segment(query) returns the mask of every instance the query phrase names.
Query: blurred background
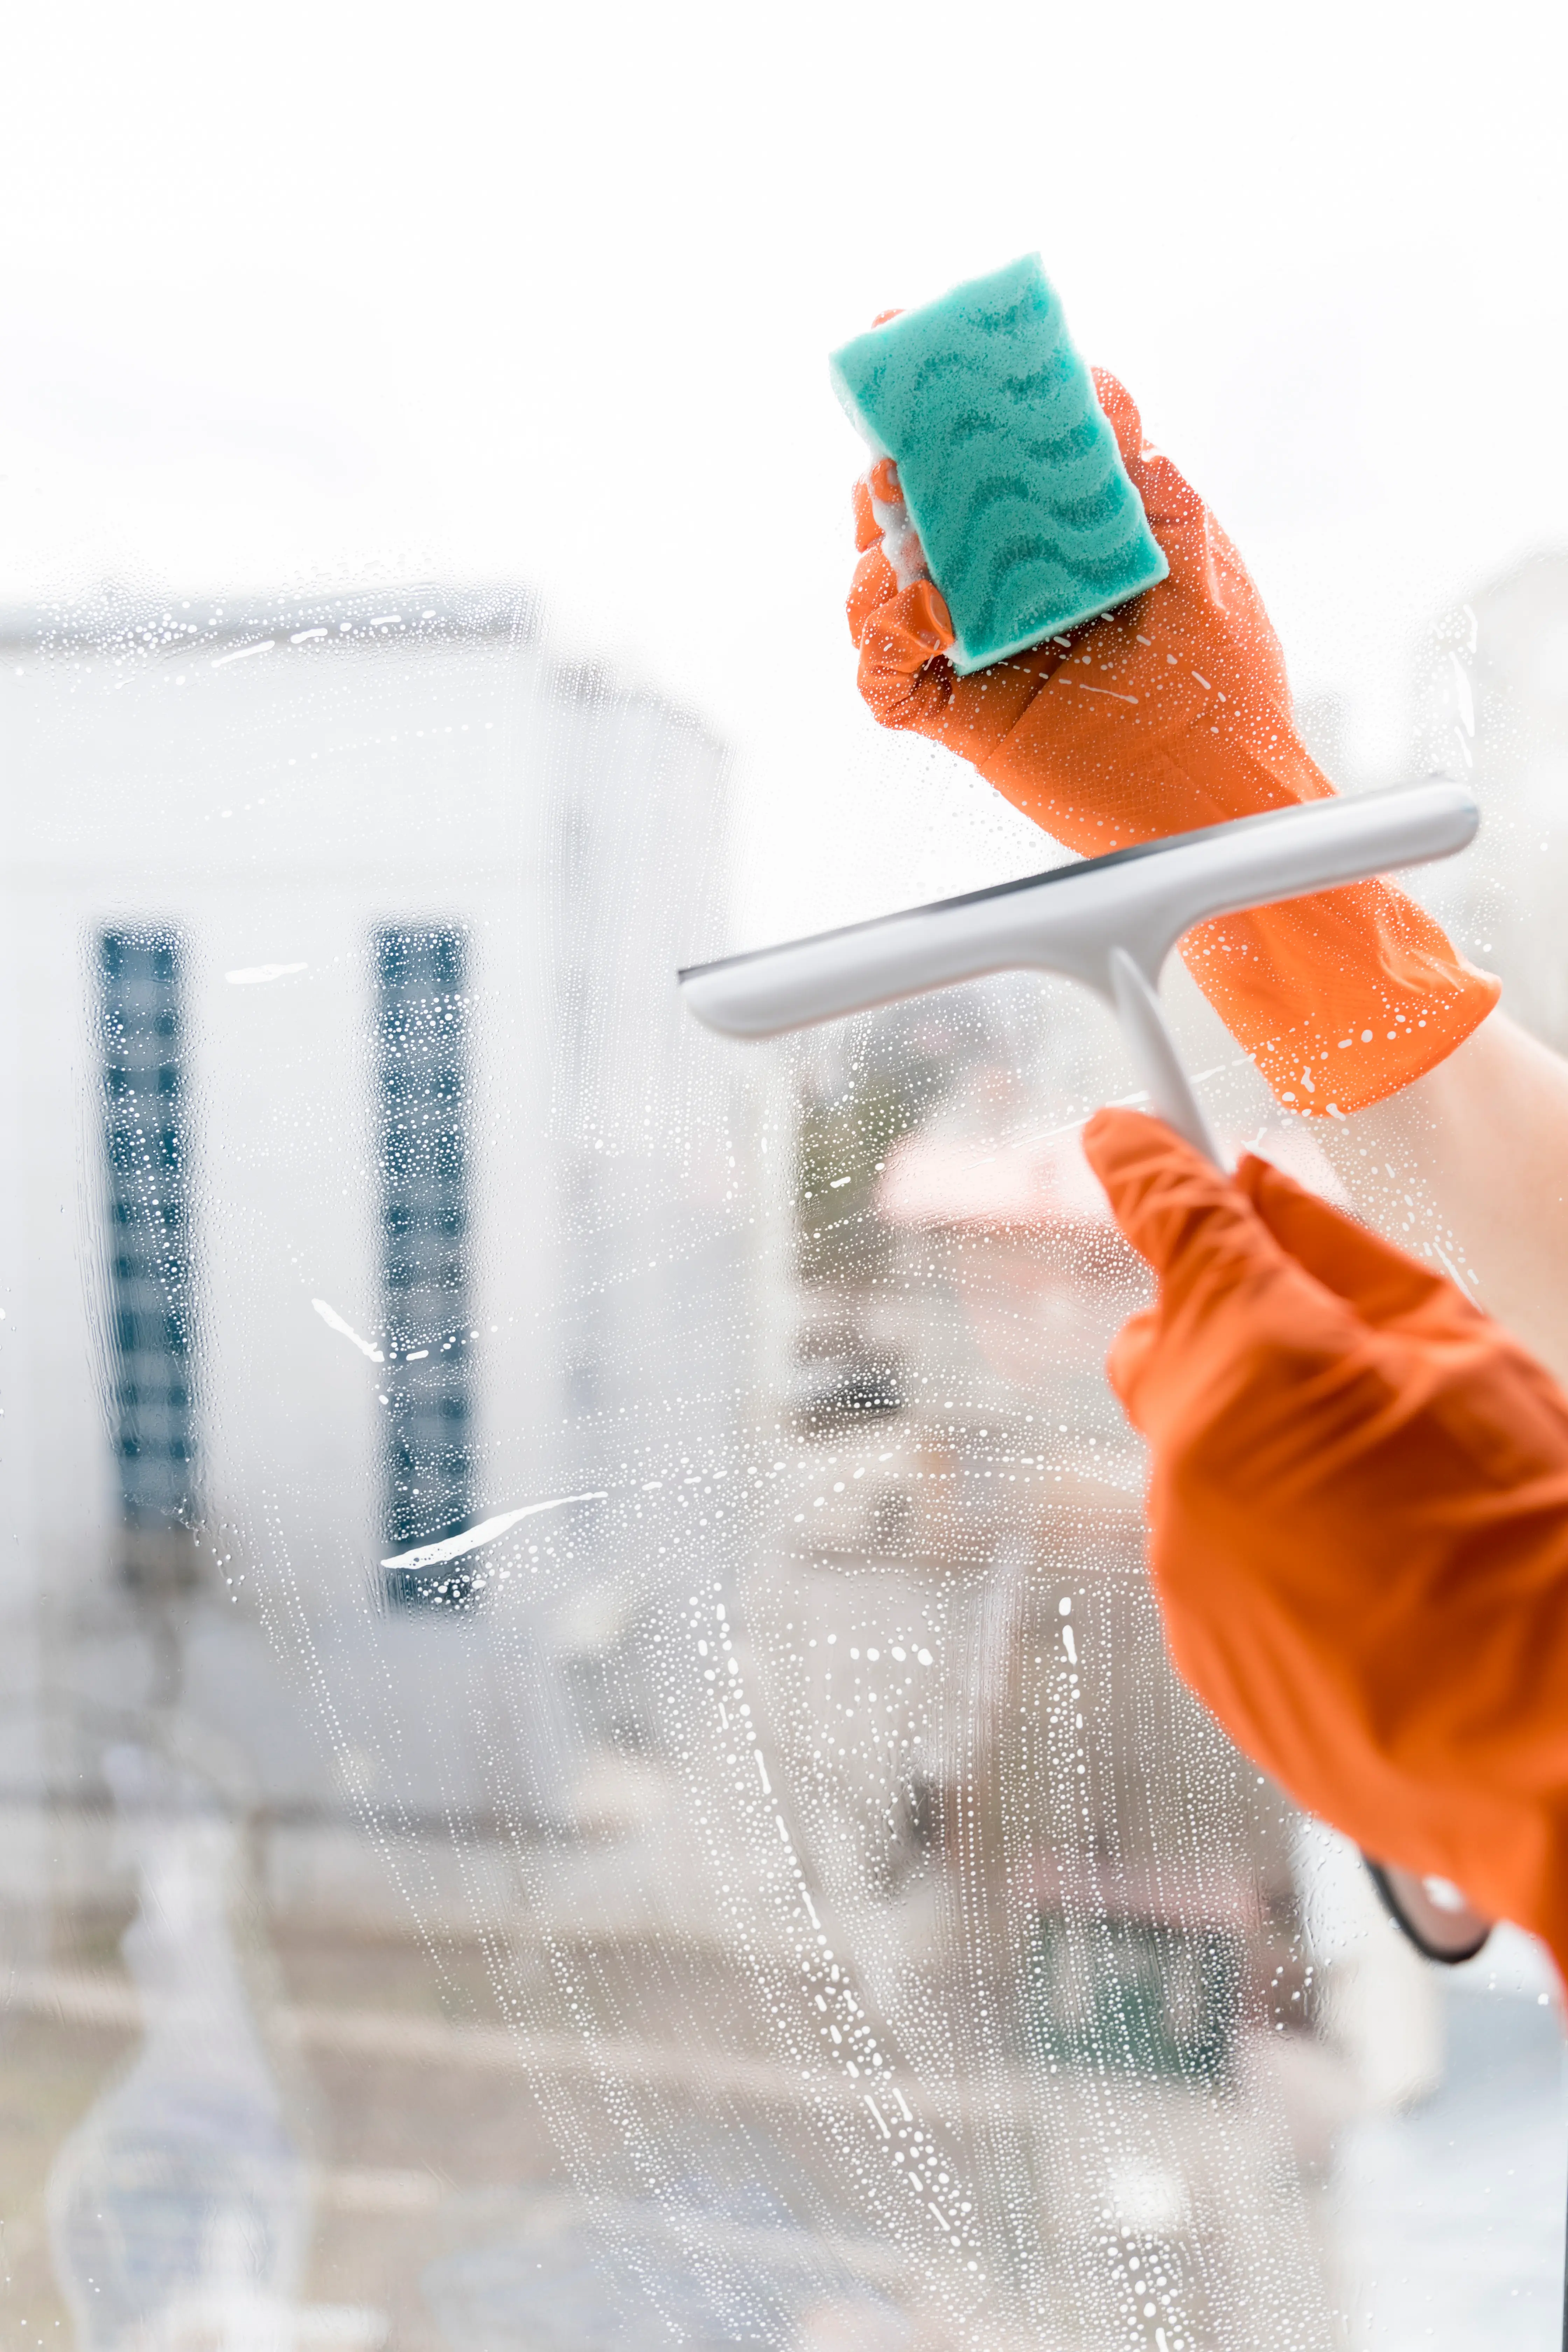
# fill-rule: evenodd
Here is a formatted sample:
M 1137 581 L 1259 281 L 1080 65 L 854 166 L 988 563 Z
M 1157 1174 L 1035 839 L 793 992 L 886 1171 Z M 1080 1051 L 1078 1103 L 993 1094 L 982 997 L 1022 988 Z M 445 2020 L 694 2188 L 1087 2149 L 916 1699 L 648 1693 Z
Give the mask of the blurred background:
M 1347 791 L 1444 770 L 1475 780 L 1486 831 L 1430 899 L 1538 1034 L 1568 1047 L 1557 913 L 1568 856 L 1568 503 L 1553 439 L 1563 363 L 1561 24 L 1540 9 L 1252 9 L 951 12 L 293 8 L 37 14 L 8 27 L 0 142 L 0 876 L 8 1144 L 1 1157 L 0 2292 L 10 2339 L 119 2352 L 510 2352 L 672 2343 L 846 2352 L 1556 2344 L 1568 2143 L 1555 1978 L 1522 1935 L 1441 1976 L 1396 1939 L 1352 1854 L 1237 1758 L 1169 1673 L 1143 1579 L 1140 1459 L 1100 1368 L 1141 1287 L 1075 1142 L 1085 1115 L 1133 1084 L 1098 1009 L 1055 984 L 991 982 L 773 1046 L 726 1046 L 680 1014 L 677 965 L 1037 868 L 1061 854 L 946 754 L 878 732 L 859 705 L 842 614 L 857 446 L 826 387 L 826 351 L 877 314 L 1038 247 L 1084 352 L 1116 371 L 1245 551 L 1282 633 L 1307 740 Z M 1170 996 L 1217 1124 L 1330 1192 L 1337 1180 L 1177 973 Z M 1393 1183 L 1427 1244 L 1418 1165 Z

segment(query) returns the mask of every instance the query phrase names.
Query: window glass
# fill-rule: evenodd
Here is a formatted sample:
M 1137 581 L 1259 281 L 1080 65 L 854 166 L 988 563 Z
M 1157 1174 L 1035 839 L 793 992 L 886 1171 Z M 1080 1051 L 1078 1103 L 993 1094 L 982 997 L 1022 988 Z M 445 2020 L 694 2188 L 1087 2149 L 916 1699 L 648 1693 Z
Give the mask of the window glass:
M 1064 856 L 952 757 L 878 730 L 858 699 L 842 613 L 856 447 L 826 390 L 825 351 L 875 313 L 1041 244 L 1085 350 L 1115 364 L 1247 551 L 1286 638 L 1302 731 L 1346 790 L 1446 766 L 1475 778 L 1485 841 L 1426 894 L 1543 1037 L 1567 1043 L 1555 953 L 1568 513 L 1542 436 L 1477 424 L 1478 370 L 1452 359 L 1458 285 L 1496 380 L 1550 393 L 1564 320 L 1546 241 L 1553 75 L 1541 27 L 1504 9 L 1496 54 L 1330 16 L 1078 28 L 1020 16 L 957 43 L 949 19 L 531 18 L 186 28 L 201 56 L 109 23 L 89 71 L 37 32 L 28 68 L 100 152 L 68 173 L 19 128 L 16 491 L 0 694 L 6 775 L 0 1476 L 5 1488 L 0 2294 L 16 2336 L 112 2352 L 584 2352 L 658 2343 L 854 2352 L 1556 2343 L 1568 2152 L 1555 1979 L 1517 1930 L 1446 1974 L 1400 1940 L 1357 1856 L 1236 1753 L 1169 1667 L 1144 1564 L 1143 1457 L 1103 1378 L 1110 1339 L 1148 1294 L 1078 1145 L 1086 1116 L 1138 1086 L 1107 1015 L 1068 984 L 1001 976 L 754 1047 L 700 1030 L 675 989 L 686 964 L 1053 865 Z M 1165 994 L 1215 1124 L 1337 1198 L 1342 1170 L 1173 971 Z M 107 274 L 96 245 L 122 175 L 172 236 Z M 1458 202 L 1454 160 L 1504 100 L 1519 122 Z M 1419 1219 L 1416 1141 L 1390 1193 Z
M 459 929 L 404 925 L 384 927 L 375 936 L 382 1240 L 381 1353 L 394 1394 L 387 1399 L 384 1528 L 386 1542 L 402 1555 L 448 1542 L 471 1525 L 470 1376 L 474 1340 L 468 1320 L 468 1129 L 464 1079 L 466 940 Z M 468 1598 L 472 1572 L 459 1566 L 447 1575 L 437 1563 L 433 1573 L 416 1565 L 389 1569 L 389 1594 L 404 1604 Z
M 119 1478 L 123 1574 L 132 1582 L 188 1582 L 190 1535 L 200 1519 L 192 1403 L 187 1139 L 184 1116 L 180 941 L 174 934 L 110 929 L 100 940 L 107 1185 L 106 1249 L 111 1266 L 109 1320 L 113 1344 L 112 1415 Z

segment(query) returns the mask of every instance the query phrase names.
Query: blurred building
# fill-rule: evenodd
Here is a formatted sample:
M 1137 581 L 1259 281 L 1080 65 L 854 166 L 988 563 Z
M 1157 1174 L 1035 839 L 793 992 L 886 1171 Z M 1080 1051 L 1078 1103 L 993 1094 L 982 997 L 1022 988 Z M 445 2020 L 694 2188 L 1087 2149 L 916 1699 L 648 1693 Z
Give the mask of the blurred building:
M 10 988 L 31 1017 L 5 1041 L 17 1120 L 11 1296 L 13 1609 L 38 1601 L 87 1700 L 124 1707 L 172 1669 L 159 1650 L 184 1595 L 182 1687 L 240 1739 L 269 1798 L 322 1792 L 320 1739 L 267 1717 L 280 1702 L 255 1601 L 254 1503 L 281 1466 L 312 1499 L 316 1600 L 379 1590 L 405 1614 L 409 1700 L 441 1653 L 419 1612 L 463 1600 L 475 1563 L 417 1560 L 489 1515 L 591 1485 L 578 1449 L 584 1401 L 613 1413 L 679 1323 L 668 1271 L 695 1246 L 686 1139 L 637 1115 L 638 1093 L 679 1104 L 683 1045 L 671 976 L 718 926 L 723 841 L 720 749 L 681 713 L 552 659 L 517 604 L 424 596 L 163 614 L 157 624 L 13 633 L 5 684 L 11 816 L 5 848 Z M 82 1770 L 54 1728 L 40 1770 Z M 679 866 L 679 894 L 640 887 L 657 863 Z

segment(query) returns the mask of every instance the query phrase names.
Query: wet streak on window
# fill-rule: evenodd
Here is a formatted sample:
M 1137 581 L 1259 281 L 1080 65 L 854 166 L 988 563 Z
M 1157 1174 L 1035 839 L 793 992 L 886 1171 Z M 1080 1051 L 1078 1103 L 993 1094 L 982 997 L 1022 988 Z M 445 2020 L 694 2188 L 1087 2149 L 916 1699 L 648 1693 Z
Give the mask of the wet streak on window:
M 451 925 L 398 925 L 382 927 L 375 936 L 377 1090 L 384 1304 L 387 1365 L 384 1534 L 390 1548 L 422 1546 L 462 1531 L 471 1519 L 472 1362 L 468 1325 L 468 1177 L 467 1137 L 467 939 Z M 394 1568 L 387 1572 L 387 1595 L 395 1605 L 446 1605 L 469 1597 L 468 1572 Z
M 112 1441 L 120 1506 L 120 1568 L 125 1581 L 142 1590 L 181 1590 L 195 1581 L 197 1450 L 192 1387 L 192 1286 L 187 1115 L 183 1062 L 183 951 L 174 931 L 113 928 L 100 934 L 99 970 L 110 1297 Z

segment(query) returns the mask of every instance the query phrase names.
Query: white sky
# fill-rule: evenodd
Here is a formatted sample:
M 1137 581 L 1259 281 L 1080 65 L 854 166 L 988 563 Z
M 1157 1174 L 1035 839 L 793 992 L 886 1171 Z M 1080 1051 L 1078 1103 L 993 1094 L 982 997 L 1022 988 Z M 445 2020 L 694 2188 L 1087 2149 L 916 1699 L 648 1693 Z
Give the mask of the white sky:
M 1440 604 L 1538 544 L 1568 541 L 1562 423 L 1568 321 L 1563 248 L 1568 16 L 1548 5 L 1317 5 L 908 6 L 401 5 L 112 5 L 11 11 L 0 107 L 0 602 L 116 577 L 176 593 L 441 573 L 517 578 L 541 589 L 563 647 L 594 651 L 693 703 L 736 745 L 747 817 L 741 923 L 754 936 L 849 916 L 1038 862 L 1036 835 L 918 747 L 880 737 L 858 707 L 841 610 L 856 442 L 826 388 L 826 351 L 872 316 L 1038 247 L 1083 351 L 1124 373 L 1155 436 L 1207 493 L 1259 574 L 1300 688 L 1348 698 L 1352 765 L 1392 776 L 1404 754 L 1412 648 Z

